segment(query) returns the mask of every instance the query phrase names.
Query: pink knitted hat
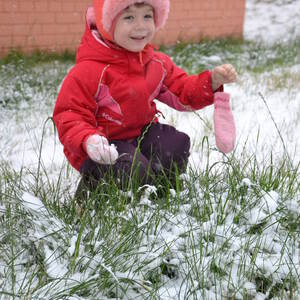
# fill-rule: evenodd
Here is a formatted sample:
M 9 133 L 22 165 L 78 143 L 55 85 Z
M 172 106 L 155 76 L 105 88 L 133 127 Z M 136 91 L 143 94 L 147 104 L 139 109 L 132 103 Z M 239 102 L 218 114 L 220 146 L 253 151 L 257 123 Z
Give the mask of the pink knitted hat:
M 96 23 L 98 30 L 103 37 L 110 40 L 113 40 L 112 35 L 112 31 L 115 18 L 125 9 L 129 6 L 136 3 L 144 3 L 149 5 L 153 7 L 154 9 L 155 24 L 157 30 L 164 26 L 167 19 L 170 8 L 170 4 L 169 0 L 94 0 L 94 6 L 96 18 Z

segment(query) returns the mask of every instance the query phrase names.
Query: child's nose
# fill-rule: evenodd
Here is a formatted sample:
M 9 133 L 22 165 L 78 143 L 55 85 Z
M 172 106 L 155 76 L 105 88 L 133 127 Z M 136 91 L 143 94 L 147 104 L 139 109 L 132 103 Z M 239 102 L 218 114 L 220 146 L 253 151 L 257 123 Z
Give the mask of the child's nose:
M 139 18 L 141 19 L 137 19 L 136 26 L 137 29 L 144 29 L 146 25 L 146 23 L 143 18 Z

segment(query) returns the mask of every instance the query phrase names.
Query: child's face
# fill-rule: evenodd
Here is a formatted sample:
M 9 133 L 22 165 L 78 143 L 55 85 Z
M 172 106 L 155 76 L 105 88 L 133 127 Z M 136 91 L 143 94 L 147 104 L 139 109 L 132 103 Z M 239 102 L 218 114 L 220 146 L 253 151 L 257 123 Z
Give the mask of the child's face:
M 125 9 L 118 18 L 115 26 L 114 37 L 114 41 L 120 46 L 130 51 L 134 52 L 138 52 L 142 51 L 147 44 L 153 39 L 155 32 L 154 14 L 153 9 L 151 6 L 144 4 L 140 5 L 132 5 Z

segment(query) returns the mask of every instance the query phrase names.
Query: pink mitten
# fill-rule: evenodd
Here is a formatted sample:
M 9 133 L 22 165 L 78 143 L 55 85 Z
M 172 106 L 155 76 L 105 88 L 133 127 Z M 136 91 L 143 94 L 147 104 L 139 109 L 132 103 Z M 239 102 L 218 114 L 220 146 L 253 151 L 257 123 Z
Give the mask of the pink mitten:
M 214 124 L 215 136 L 216 144 L 219 150 L 224 153 L 228 153 L 232 151 L 235 145 L 236 135 L 236 131 L 234 119 L 231 109 L 230 104 L 230 96 L 228 93 L 220 92 L 216 92 L 214 98 Z

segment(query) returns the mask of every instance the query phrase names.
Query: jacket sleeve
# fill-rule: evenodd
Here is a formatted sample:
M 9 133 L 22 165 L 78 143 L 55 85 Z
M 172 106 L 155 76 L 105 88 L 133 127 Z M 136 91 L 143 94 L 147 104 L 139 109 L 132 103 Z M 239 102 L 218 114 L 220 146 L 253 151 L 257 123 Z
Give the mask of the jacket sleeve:
M 66 150 L 81 155 L 85 155 L 85 147 L 84 143 L 88 136 L 95 134 L 104 135 L 102 128 L 97 126 L 95 114 L 97 109 L 97 105 L 89 88 L 78 79 L 69 74 L 65 79 L 58 95 L 53 115 L 53 119 L 57 129 L 60 140 Z
M 197 75 L 189 75 L 184 71 L 173 63 L 168 55 L 160 53 L 160 58 L 165 72 L 165 76 L 160 93 L 157 97 L 157 99 L 173 108 L 174 108 L 180 111 L 186 111 L 197 110 L 214 103 L 214 92 L 223 91 L 223 85 L 217 91 L 213 91 L 211 80 L 211 72 L 207 70 Z

